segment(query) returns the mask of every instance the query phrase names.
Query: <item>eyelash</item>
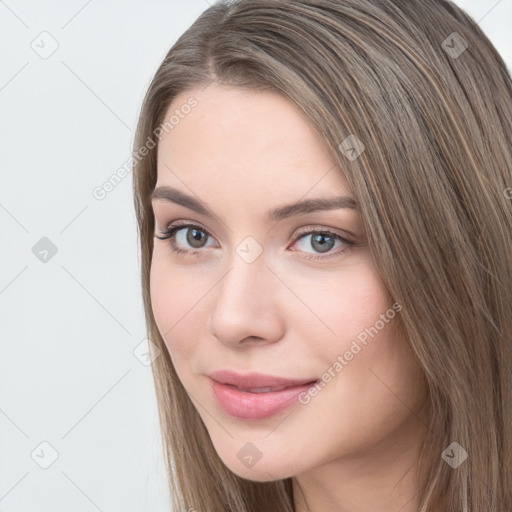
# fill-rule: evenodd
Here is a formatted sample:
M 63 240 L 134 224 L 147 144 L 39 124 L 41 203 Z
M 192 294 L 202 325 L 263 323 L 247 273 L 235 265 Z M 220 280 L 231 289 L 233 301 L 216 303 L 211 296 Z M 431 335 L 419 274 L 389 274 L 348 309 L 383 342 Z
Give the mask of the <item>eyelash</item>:
M 174 223 L 159 231 L 163 236 L 153 235 L 160 240 L 169 240 L 170 245 L 173 252 L 188 257 L 196 257 L 200 255 L 201 249 L 191 250 L 182 249 L 176 246 L 174 236 L 176 232 L 184 228 L 192 228 L 205 233 L 208 237 L 212 236 L 210 232 L 201 226 L 196 224 L 186 223 Z M 299 240 L 307 235 L 316 234 L 328 235 L 338 240 L 347 245 L 346 249 L 324 256 L 316 256 L 306 253 L 305 259 L 314 260 L 326 260 L 340 255 L 352 247 L 356 245 L 356 243 L 347 239 L 336 233 L 325 229 L 323 230 L 311 230 L 300 233 L 294 240 L 293 245 Z

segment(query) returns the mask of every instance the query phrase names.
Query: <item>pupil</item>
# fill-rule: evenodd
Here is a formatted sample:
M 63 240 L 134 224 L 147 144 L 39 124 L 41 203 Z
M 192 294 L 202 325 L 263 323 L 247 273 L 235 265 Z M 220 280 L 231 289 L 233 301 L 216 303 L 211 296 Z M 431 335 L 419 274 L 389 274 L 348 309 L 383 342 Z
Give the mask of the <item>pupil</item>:
M 319 234 L 313 236 L 312 240 L 312 244 L 315 249 L 315 250 L 319 250 L 319 252 L 325 252 L 329 251 L 332 247 L 334 240 L 331 236 Z M 315 244 L 319 244 L 319 247 L 315 247 Z M 324 241 L 329 239 L 329 242 Z
M 195 229 L 190 229 L 189 227 L 187 234 L 187 241 L 191 246 L 196 247 L 200 247 L 203 245 L 201 244 L 197 245 L 197 242 L 201 242 L 206 236 L 202 231 Z

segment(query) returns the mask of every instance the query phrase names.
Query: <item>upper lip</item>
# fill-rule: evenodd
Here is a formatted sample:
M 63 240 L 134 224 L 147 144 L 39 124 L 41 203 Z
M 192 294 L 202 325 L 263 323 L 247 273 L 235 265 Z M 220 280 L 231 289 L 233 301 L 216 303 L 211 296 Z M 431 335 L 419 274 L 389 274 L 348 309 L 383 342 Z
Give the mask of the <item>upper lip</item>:
M 230 370 L 220 370 L 210 373 L 208 376 L 212 379 L 220 383 L 232 385 L 242 389 L 245 389 L 275 387 L 283 388 L 316 382 L 317 378 L 303 378 L 291 379 L 275 376 L 267 375 L 256 373 L 250 373 L 240 374 Z

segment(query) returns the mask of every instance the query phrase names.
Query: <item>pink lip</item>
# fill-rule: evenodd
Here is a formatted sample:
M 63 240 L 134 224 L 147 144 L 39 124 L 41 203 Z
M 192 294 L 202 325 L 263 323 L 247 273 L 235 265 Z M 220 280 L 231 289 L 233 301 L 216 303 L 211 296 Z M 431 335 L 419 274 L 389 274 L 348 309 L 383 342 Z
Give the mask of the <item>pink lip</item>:
M 221 370 L 213 372 L 208 375 L 211 379 L 223 384 L 229 384 L 241 388 L 276 387 L 288 387 L 310 383 L 316 381 L 316 378 L 292 379 L 288 379 L 280 377 L 272 376 L 256 373 L 250 373 L 240 374 L 230 370 Z
M 287 379 L 254 373 L 246 374 L 240 374 L 227 370 L 210 373 L 212 389 L 215 396 L 221 407 L 232 416 L 239 419 L 264 419 L 272 416 L 294 404 L 301 393 L 306 392 L 318 379 Z M 278 387 L 284 389 L 259 393 L 252 392 L 246 390 L 257 388 L 267 388 Z

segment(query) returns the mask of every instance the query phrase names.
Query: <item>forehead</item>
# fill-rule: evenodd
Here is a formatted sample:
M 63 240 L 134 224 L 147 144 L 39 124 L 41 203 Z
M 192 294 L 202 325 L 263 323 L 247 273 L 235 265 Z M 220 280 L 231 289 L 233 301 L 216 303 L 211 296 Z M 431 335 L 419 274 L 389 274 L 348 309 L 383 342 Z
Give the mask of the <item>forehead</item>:
M 311 192 L 315 196 L 321 193 L 341 193 L 350 194 L 350 188 L 342 170 L 338 166 L 324 140 L 315 130 L 312 123 L 303 111 L 285 95 L 272 91 L 259 91 L 213 84 L 205 88 L 190 89 L 179 94 L 170 105 L 164 119 L 164 123 L 173 116 L 172 129 L 163 134 L 158 146 L 158 185 L 182 186 L 186 183 L 197 194 L 214 192 L 227 198 L 231 189 L 239 201 L 250 200 L 251 195 L 263 195 L 276 201 L 295 200 Z

